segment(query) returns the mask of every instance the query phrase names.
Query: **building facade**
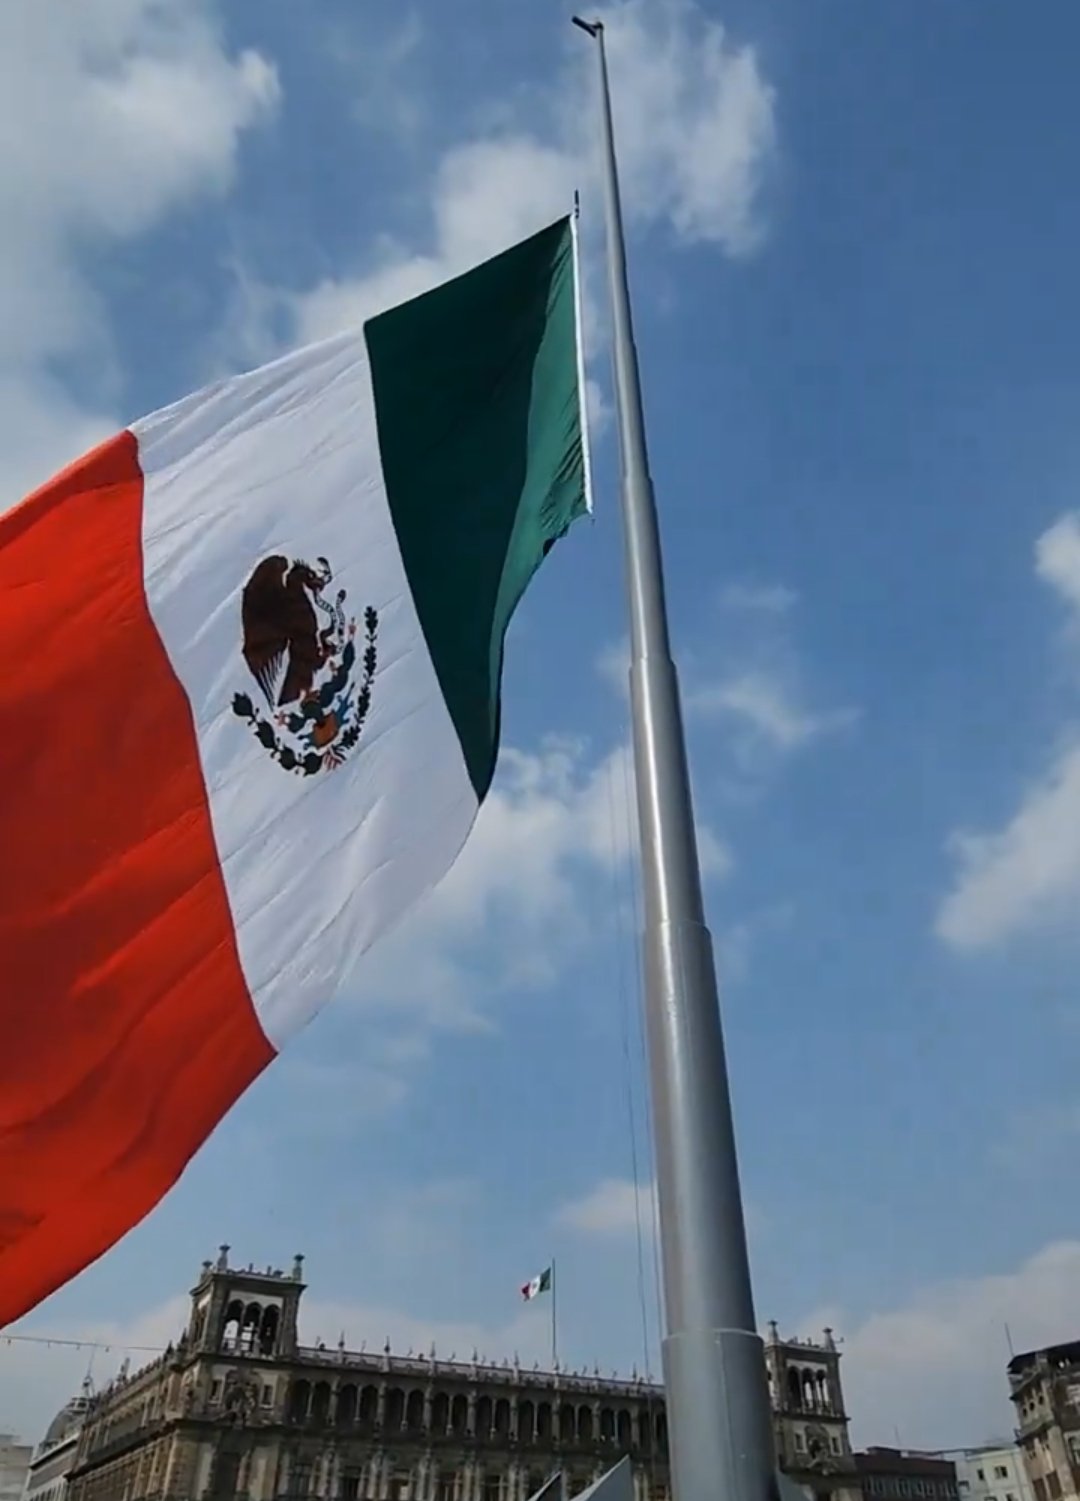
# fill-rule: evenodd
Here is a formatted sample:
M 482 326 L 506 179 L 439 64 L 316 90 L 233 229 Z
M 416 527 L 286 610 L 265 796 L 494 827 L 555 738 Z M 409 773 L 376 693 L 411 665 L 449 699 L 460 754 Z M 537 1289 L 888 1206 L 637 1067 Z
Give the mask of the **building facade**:
M 225 1246 L 215 1264 L 206 1261 L 192 1295 L 190 1320 L 177 1344 L 139 1372 L 119 1379 L 93 1400 L 80 1434 L 66 1501 L 453 1501 L 525 1501 L 555 1469 L 563 1470 L 571 1496 L 627 1454 L 634 1464 L 636 1501 L 669 1501 L 667 1424 L 662 1387 L 637 1378 L 625 1380 L 581 1372 L 528 1370 L 515 1363 L 405 1355 L 300 1345 L 297 1318 L 304 1287 L 301 1257 L 289 1272 L 233 1268 Z M 781 1340 L 774 1326 L 765 1350 L 782 1463 L 810 1496 L 859 1501 L 835 1345 Z
M 0 1433 L 0 1501 L 20 1501 L 32 1453 L 32 1446 L 21 1443 L 15 1435 Z
M 1008 1364 L 1010 1394 L 1017 1416 L 1017 1438 L 1035 1501 L 1077 1501 L 1080 1496 L 1080 1342 L 1059 1345 L 1015 1356 Z
M 68 1403 L 54 1418 L 41 1442 L 34 1451 L 27 1470 L 21 1501 L 66 1501 L 67 1477 L 76 1459 L 80 1432 L 90 1405 L 90 1384 L 86 1381 L 82 1394 Z
M 855 1461 L 864 1501 L 958 1501 L 958 1487 L 955 1466 L 951 1460 L 941 1456 L 883 1447 L 871 1447 L 855 1454 Z
M 959 1501 L 1034 1501 L 1034 1494 L 1026 1473 L 1022 1453 L 1016 1445 L 998 1444 L 951 1452 L 947 1456 L 955 1465 Z

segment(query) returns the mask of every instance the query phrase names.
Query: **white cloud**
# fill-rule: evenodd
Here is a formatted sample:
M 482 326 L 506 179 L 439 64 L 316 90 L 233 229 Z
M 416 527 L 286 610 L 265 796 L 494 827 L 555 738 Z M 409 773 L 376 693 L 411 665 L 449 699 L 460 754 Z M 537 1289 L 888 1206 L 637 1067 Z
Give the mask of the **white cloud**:
M 567 1203 L 558 1210 L 556 1220 L 562 1226 L 589 1234 L 621 1234 L 635 1231 L 640 1223 L 643 1235 L 651 1240 L 654 1220 L 654 1185 L 650 1182 L 637 1185 L 631 1180 L 607 1177 L 583 1196 Z
M 734 582 L 729 584 L 721 591 L 720 600 L 722 607 L 733 610 L 760 611 L 769 614 L 783 614 L 792 609 L 799 599 L 797 593 L 781 584 L 764 585 Z
M 687 708 L 694 713 L 711 717 L 721 716 L 734 720 L 769 747 L 782 752 L 798 750 L 823 737 L 849 729 L 858 721 L 858 711 L 848 707 L 818 711 L 810 710 L 800 703 L 796 691 L 780 674 L 762 669 L 751 669 L 694 688 L 687 696 Z
M 1035 551 L 1036 571 L 1039 577 L 1058 591 L 1065 601 L 1075 609 L 1080 610 L 1080 517 L 1075 513 L 1067 513 L 1037 539 Z
M 807 703 L 806 673 L 798 655 L 789 616 L 799 596 L 782 584 L 758 585 L 735 581 L 720 590 L 720 607 L 729 613 L 718 650 L 711 644 L 701 653 L 687 652 L 681 673 L 684 710 L 689 718 L 719 728 L 743 773 L 757 775 L 778 759 L 851 729 L 859 720 L 859 710 L 849 707 L 816 708 Z M 626 637 L 605 647 L 597 657 L 596 668 L 601 677 L 624 698 L 628 696 L 629 646 Z
M 974 1445 L 1013 1428 L 1005 1368 L 1009 1356 L 1006 1325 L 1018 1351 L 1069 1340 L 1079 1334 L 1075 1290 L 1080 1270 L 1080 1241 L 1050 1244 L 1011 1272 L 947 1282 L 918 1292 L 905 1306 L 853 1323 L 841 1309 L 821 1310 L 803 1322 L 807 1332 L 828 1325 L 844 1333 L 842 1379 L 857 1443 L 890 1443 L 897 1427 L 905 1447 L 940 1448 Z
M 735 256 L 755 249 L 762 235 L 758 201 L 762 173 L 776 145 L 774 91 L 763 79 L 754 49 L 732 47 L 721 25 L 688 0 L 652 3 L 648 0 L 632 0 L 604 14 L 621 170 L 631 211 L 644 218 L 667 217 L 685 241 L 716 243 Z
M 972 950 L 1003 941 L 1025 930 L 1071 914 L 1080 886 L 1080 744 L 1074 743 L 1061 752 L 1049 772 L 1026 791 L 1017 812 L 1001 831 L 993 834 L 953 833 L 948 844 L 957 868 L 953 888 L 938 909 L 936 933 L 954 948 Z
M 667 223 L 683 242 L 714 244 L 733 256 L 749 253 L 761 239 L 760 188 L 776 144 L 774 97 L 751 47 L 734 47 L 722 26 L 689 0 L 628 0 L 605 11 L 611 68 L 618 99 L 617 124 L 624 192 L 629 214 L 643 224 Z M 505 110 L 499 130 L 449 145 L 435 170 L 431 186 L 432 240 L 424 254 L 387 239 L 374 246 L 369 264 L 359 275 L 327 279 L 300 297 L 289 298 L 297 341 L 317 338 L 418 294 L 490 255 L 568 210 L 574 190 L 596 183 L 592 93 L 595 59 L 575 36 L 565 77 L 524 123 Z M 586 344 L 594 345 L 598 319 L 587 297 Z M 586 230 L 598 230 L 598 215 L 585 212 Z
M 489 996 L 549 984 L 576 950 L 595 935 L 598 915 L 610 910 L 616 896 L 614 880 L 591 884 L 596 901 L 583 901 L 582 875 L 599 870 L 612 875 L 628 859 L 637 839 L 629 747 L 620 746 L 598 761 L 591 761 L 579 741 L 551 739 L 535 754 L 504 748 L 495 785 L 482 807 L 474 832 L 447 878 L 410 918 L 407 929 L 378 946 L 359 968 L 356 989 L 370 1009 L 392 1008 L 396 1019 L 409 1012 L 425 1026 L 464 1028 L 490 1026 L 484 1003 Z M 704 870 L 715 877 L 724 876 L 732 865 L 729 850 L 713 832 L 703 825 L 698 831 Z M 498 946 L 486 942 L 497 932 Z M 499 969 L 490 968 L 497 953 Z M 476 962 L 483 949 L 485 964 Z
M 998 832 L 953 831 L 947 844 L 955 865 L 952 887 L 939 905 L 935 925 L 938 937 L 959 950 L 977 950 L 1070 917 L 1080 890 L 1080 734 L 1073 730 L 1065 734 L 1047 769 L 1026 787 L 1016 811 Z M 1037 539 L 1034 550 L 1036 575 L 1056 592 L 1068 608 L 1073 629 L 1080 625 L 1080 515 L 1067 513 Z
M 407 143 L 415 138 L 425 118 L 426 92 L 415 70 L 427 33 L 418 11 L 408 10 L 393 15 L 389 31 L 382 35 L 376 35 L 374 14 L 364 13 L 360 27 L 344 15 L 329 20 L 322 26 L 324 52 L 341 71 L 342 79 L 349 92 L 353 119 L 366 130 Z M 320 17 L 311 11 L 304 16 L 304 24 L 319 27 Z
M 189 1300 L 180 1294 L 125 1323 L 107 1319 L 75 1321 L 57 1325 L 50 1321 L 22 1322 L 0 1334 L 0 1401 L 4 1429 L 15 1432 L 28 1442 L 38 1443 L 51 1419 L 70 1398 L 78 1393 L 88 1370 L 99 1389 L 115 1374 L 126 1357 L 133 1370 L 144 1364 L 180 1333 L 188 1317 Z M 59 1343 L 48 1343 L 51 1336 Z
M 101 309 L 78 264 L 82 252 L 145 233 L 177 206 L 207 192 L 223 192 L 232 180 L 240 135 L 275 109 L 279 93 L 274 69 L 252 50 L 230 57 L 216 32 L 212 0 L 83 0 L 60 11 L 32 0 L 10 0 L 0 11 L 0 149 L 0 326 L 5 330 L 0 359 L 0 445 L 4 454 L 3 490 L 10 500 L 116 424 L 101 413 L 81 413 L 44 375 L 44 361 L 93 348 L 107 405 L 113 374 Z

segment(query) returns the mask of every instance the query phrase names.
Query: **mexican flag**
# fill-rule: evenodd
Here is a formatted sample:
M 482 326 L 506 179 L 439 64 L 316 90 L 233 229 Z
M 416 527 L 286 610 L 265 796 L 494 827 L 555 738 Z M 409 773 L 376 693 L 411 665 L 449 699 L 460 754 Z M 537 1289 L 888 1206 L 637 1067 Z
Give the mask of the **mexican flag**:
M 108 1248 L 153 1207 L 233 1102 L 349 975 L 352 964 L 452 866 L 491 784 L 498 748 L 504 632 L 540 560 L 588 505 L 574 225 L 565 218 L 473 271 L 355 329 L 213 386 L 133 424 L 0 517 L 0 1325 L 16 1318 Z
M 552 1290 L 552 1268 L 549 1267 L 522 1286 L 521 1291 L 524 1301 L 531 1301 L 542 1293 Z

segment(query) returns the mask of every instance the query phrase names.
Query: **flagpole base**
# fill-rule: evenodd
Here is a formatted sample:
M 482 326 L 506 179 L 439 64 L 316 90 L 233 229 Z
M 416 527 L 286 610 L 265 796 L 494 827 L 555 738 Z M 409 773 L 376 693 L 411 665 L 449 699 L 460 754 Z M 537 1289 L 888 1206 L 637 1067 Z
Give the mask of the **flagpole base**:
M 777 1469 L 771 1413 L 759 1396 L 764 1366 L 763 1342 L 756 1333 L 719 1329 L 703 1332 L 676 1333 L 663 1340 L 663 1356 L 667 1408 L 678 1413 L 682 1442 L 672 1453 L 672 1501 L 787 1501 L 791 1491 L 781 1487 Z

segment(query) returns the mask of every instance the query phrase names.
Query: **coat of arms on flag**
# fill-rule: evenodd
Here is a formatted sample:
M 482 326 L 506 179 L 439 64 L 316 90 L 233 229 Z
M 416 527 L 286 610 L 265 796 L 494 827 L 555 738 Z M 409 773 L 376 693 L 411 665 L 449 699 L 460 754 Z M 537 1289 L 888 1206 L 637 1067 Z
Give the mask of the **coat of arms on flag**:
M 328 559 L 319 557 L 315 565 L 278 555 L 261 560 L 242 591 L 243 658 L 267 702 L 273 720 L 264 718 L 248 694 L 235 694 L 232 711 L 249 723 L 257 739 L 284 770 L 307 776 L 340 767 L 359 740 L 371 701 L 371 690 L 377 664 L 378 613 L 370 606 L 364 614 L 365 640 L 362 677 L 358 686 L 354 681 L 356 620 L 345 616 L 346 589 L 339 589 L 332 605 L 322 595 L 334 577 Z M 320 611 L 325 623 L 320 630 L 316 610 Z

